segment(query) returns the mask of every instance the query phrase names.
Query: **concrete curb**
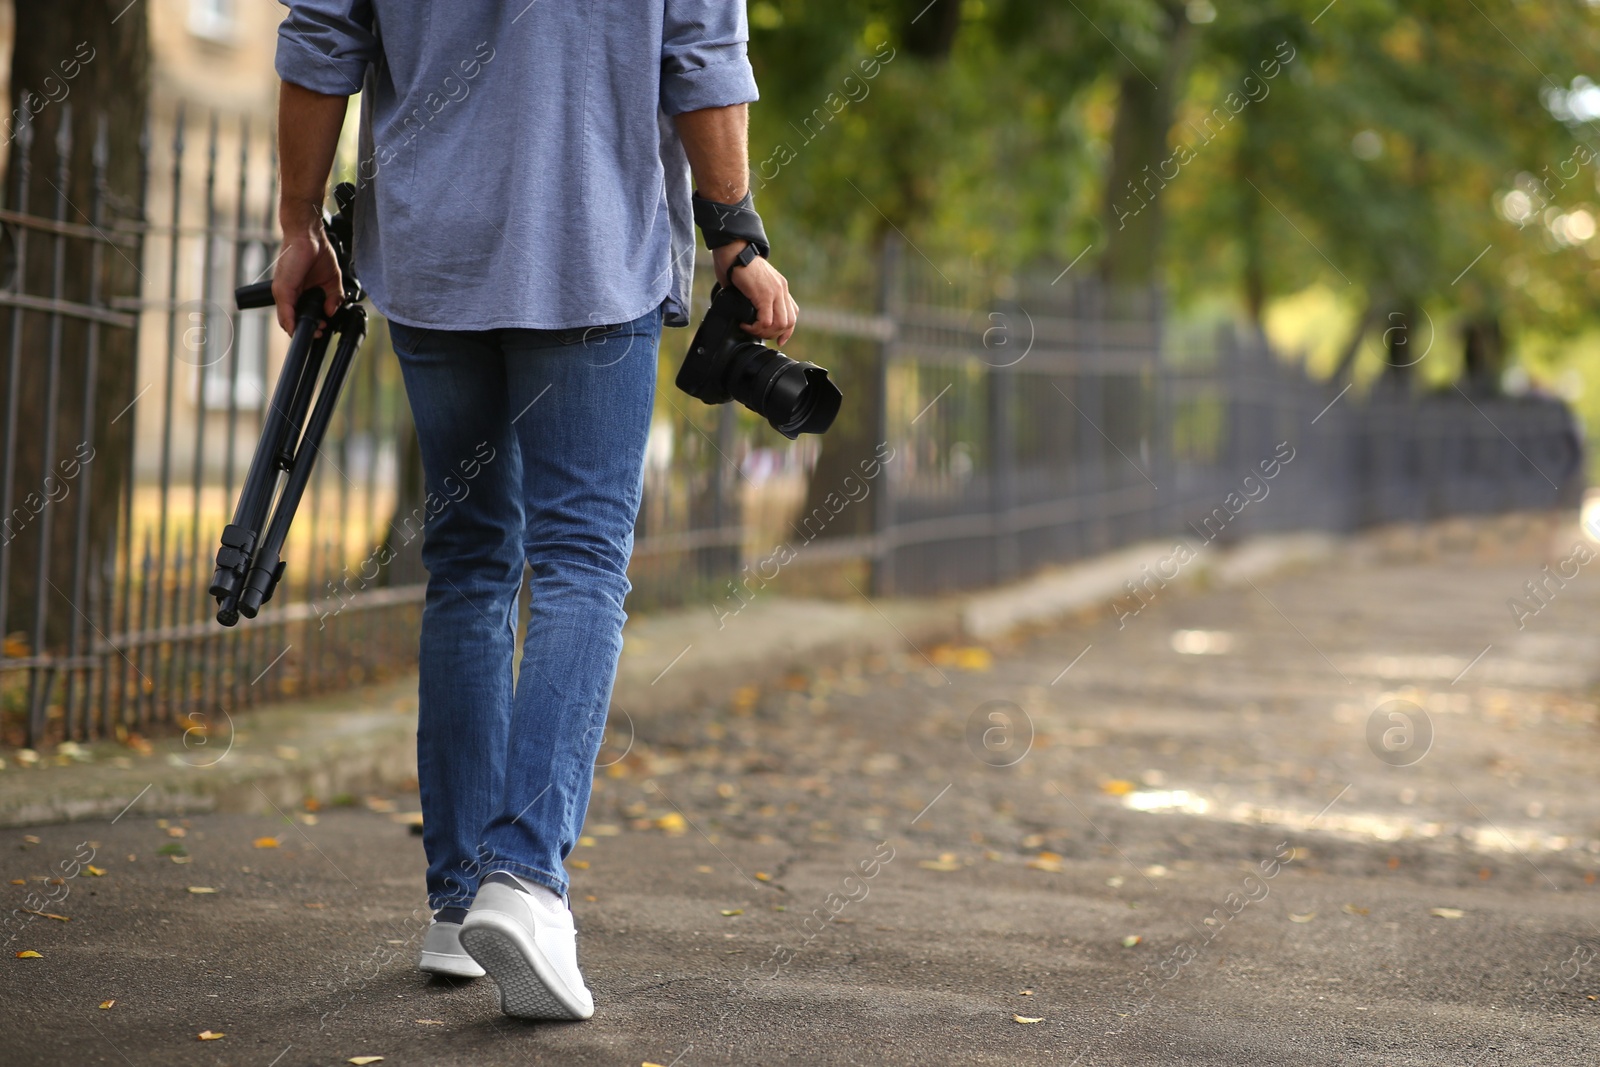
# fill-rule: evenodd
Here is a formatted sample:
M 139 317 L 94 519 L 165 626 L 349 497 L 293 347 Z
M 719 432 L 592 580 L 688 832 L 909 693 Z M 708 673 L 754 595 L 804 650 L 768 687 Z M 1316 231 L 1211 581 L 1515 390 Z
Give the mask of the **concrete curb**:
M 791 673 L 864 655 L 902 651 L 960 638 L 992 640 L 1020 627 L 1042 624 L 1129 597 L 1125 585 L 1173 554 L 1175 541 L 1153 541 L 961 599 L 868 603 L 768 598 L 751 601 L 735 614 L 696 608 L 630 619 L 613 699 L 614 727 L 651 743 L 670 743 L 697 719 L 689 710 L 721 703 L 740 687 L 767 685 Z M 215 811 L 288 812 L 310 795 L 323 800 L 409 786 L 415 779 L 415 675 L 319 699 L 262 709 L 215 724 L 211 734 L 161 739 L 143 756 L 114 743 L 80 746 L 75 755 L 43 754 L 30 767 L 8 758 L 0 772 L 0 828 L 115 817 L 122 813 L 177 815 Z M 1288 568 L 1326 560 L 1340 549 L 1341 540 L 1318 533 L 1254 538 L 1231 551 L 1203 547 L 1173 581 L 1255 582 Z

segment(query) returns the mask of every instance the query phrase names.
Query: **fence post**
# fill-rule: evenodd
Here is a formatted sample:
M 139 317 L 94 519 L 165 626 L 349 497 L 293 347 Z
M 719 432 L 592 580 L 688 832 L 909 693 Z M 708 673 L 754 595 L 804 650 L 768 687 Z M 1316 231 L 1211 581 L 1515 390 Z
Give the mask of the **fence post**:
M 997 584 L 1012 581 L 1019 572 L 1018 538 L 1011 525 L 1016 504 L 1015 471 L 1015 374 L 1009 369 L 1015 362 L 988 363 L 986 377 L 986 431 L 990 485 L 991 537 L 993 579 Z M 990 318 L 1005 331 L 1006 343 L 1004 350 L 1009 353 L 1016 340 L 1012 333 L 1017 324 L 1018 304 L 1013 298 L 1005 297 L 996 302 L 996 313 Z
M 878 309 L 885 326 L 877 346 L 874 420 L 874 436 L 879 443 L 887 443 L 890 437 L 889 400 L 890 369 L 900 325 L 900 266 L 901 248 L 897 235 L 889 234 L 884 237 L 880 255 L 880 285 Z M 892 490 L 895 472 L 888 465 L 881 473 L 874 500 L 872 561 L 869 586 L 873 596 L 889 595 L 894 589 L 894 506 Z

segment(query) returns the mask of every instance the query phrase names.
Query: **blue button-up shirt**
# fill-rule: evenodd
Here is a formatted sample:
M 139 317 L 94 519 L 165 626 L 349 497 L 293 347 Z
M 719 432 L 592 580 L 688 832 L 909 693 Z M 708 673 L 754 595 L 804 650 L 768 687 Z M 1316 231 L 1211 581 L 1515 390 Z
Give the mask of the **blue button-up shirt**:
M 668 325 L 686 325 L 694 252 L 688 164 L 669 117 L 682 112 L 754 101 L 758 95 L 746 52 L 747 30 L 744 0 L 281 0 L 290 10 L 280 26 L 276 65 L 281 79 L 328 95 L 363 95 L 356 176 L 355 259 L 360 278 L 381 313 L 407 325 L 445 329 L 562 328 L 631 321 L 664 303 Z

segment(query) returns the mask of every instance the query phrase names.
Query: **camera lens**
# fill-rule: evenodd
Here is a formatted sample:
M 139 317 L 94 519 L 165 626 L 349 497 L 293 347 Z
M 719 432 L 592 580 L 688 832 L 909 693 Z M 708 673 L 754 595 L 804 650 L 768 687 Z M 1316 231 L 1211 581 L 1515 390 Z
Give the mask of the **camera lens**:
M 734 399 L 766 418 L 771 426 L 786 437 L 794 440 L 801 433 L 821 434 L 832 424 L 842 404 L 842 394 L 829 379 L 825 370 L 813 364 L 793 360 L 777 350 L 749 342 L 738 344 L 729 364 L 726 385 Z

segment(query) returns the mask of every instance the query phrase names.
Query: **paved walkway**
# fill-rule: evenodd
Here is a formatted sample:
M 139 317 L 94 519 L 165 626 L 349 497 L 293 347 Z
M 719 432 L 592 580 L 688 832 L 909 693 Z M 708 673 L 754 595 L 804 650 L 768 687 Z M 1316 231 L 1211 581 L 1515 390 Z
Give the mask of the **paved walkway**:
M 1507 538 L 1370 536 L 1320 566 L 1196 590 L 1150 588 L 1138 615 L 1107 610 L 983 645 L 919 643 L 776 679 L 611 736 L 584 840 L 571 858 L 582 955 L 599 1014 L 585 1025 L 527 1025 L 499 1017 L 490 984 L 425 981 L 410 966 L 420 930 L 421 846 L 400 821 L 415 797 L 398 791 L 342 808 L 153 819 L 136 806 L 120 818 L 0 832 L 0 890 L 65 896 L 38 908 L 70 919 L 10 915 L 0 973 L 7 1064 L 336 1064 L 364 1055 L 394 1064 L 1386 1064 L 1495 1065 L 1593 1061 L 1600 1000 L 1600 822 L 1595 685 L 1600 679 L 1600 558 L 1529 601 L 1523 585 L 1570 556 L 1576 531 Z M 95 866 L 51 888 L 43 877 L 74 857 Z

